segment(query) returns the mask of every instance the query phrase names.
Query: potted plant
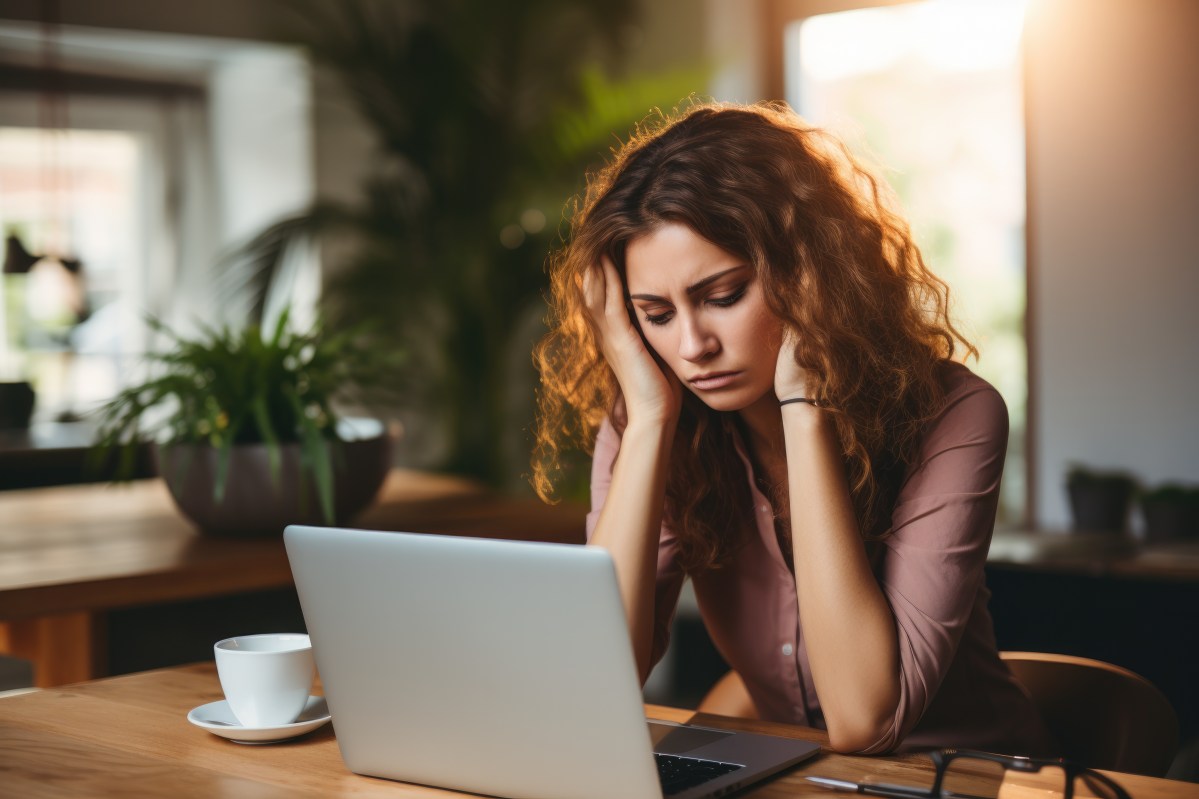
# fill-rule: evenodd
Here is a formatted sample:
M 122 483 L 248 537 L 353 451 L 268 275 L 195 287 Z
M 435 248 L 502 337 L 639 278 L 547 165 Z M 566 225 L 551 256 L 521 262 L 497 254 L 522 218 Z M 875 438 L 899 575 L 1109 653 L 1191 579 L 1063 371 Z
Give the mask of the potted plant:
M 1131 475 L 1118 471 L 1095 471 L 1076 465 L 1070 468 L 1067 474 L 1066 486 L 1073 518 L 1073 529 L 1077 531 L 1127 533 L 1129 514 L 1137 483 Z
M 158 468 L 180 510 L 206 533 L 231 536 L 279 533 L 288 522 L 333 523 L 345 521 L 374 498 L 390 466 L 390 437 L 378 421 L 340 418 L 334 400 L 368 389 L 382 371 L 394 368 L 397 355 L 363 345 L 362 330 L 324 336 L 319 324 L 304 334 L 289 330 L 289 314 L 284 311 L 268 335 L 253 324 L 240 331 L 205 328 L 197 338 L 185 339 L 152 319 L 150 325 L 172 342 L 173 348 L 149 356 L 155 368 L 147 381 L 122 391 L 101 409 L 95 451 L 97 460 L 120 448 L 119 478 L 129 477 L 136 445 L 149 438 L 155 445 Z
M 1152 542 L 1183 538 L 1199 538 L 1199 486 L 1189 487 L 1177 484 L 1165 484 L 1140 494 L 1139 502 L 1146 526 L 1146 540 Z

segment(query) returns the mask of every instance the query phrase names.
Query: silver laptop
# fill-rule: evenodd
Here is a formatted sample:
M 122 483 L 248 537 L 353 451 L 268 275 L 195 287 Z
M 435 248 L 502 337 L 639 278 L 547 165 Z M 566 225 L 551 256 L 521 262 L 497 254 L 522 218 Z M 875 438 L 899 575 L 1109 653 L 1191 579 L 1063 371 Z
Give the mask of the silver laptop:
M 526 799 L 630 799 L 667 796 L 682 799 L 724 796 L 814 755 L 820 747 L 810 742 L 647 720 L 611 557 L 600 548 L 290 525 L 283 536 L 343 759 L 355 773 L 488 795 Z

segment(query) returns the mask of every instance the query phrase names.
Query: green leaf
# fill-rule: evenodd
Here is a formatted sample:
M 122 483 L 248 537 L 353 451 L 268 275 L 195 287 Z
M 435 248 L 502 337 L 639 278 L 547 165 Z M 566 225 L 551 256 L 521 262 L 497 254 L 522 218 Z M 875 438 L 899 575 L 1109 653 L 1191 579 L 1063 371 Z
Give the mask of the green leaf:
M 280 486 L 281 476 L 281 453 L 278 438 L 275 434 L 267 406 L 266 398 L 260 395 L 255 398 L 253 405 L 254 414 L 259 431 L 264 438 L 267 451 L 271 480 L 276 487 Z
M 229 471 L 232 454 L 232 439 L 225 439 L 217 448 L 217 464 L 214 489 L 214 499 L 217 504 L 223 503 L 227 487 Z
M 304 458 L 312 472 L 317 491 L 323 518 L 326 524 L 333 524 L 335 519 L 332 465 L 328 445 L 320 430 L 304 412 L 300 399 L 293 395 L 289 395 L 295 408 L 301 429 L 301 448 Z

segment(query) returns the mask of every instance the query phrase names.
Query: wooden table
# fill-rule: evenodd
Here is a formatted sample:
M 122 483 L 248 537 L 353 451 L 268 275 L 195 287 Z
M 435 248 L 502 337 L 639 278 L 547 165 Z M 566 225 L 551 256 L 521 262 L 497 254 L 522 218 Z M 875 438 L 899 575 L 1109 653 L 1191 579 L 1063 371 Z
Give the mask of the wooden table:
M 184 716 L 193 707 L 222 698 L 212 662 L 111 678 L 0 699 L 0 796 L 33 799 L 41 797 L 213 797 L 268 799 L 275 797 L 447 797 L 461 794 L 350 774 L 335 744 L 335 723 L 294 741 L 276 745 L 250 746 L 229 742 L 190 725 Z M 837 755 L 826 749 L 815 758 L 743 795 L 765 799 L 810 796 L 832 799 L 850 794 L 830 793 L 803 780 L 805 773 L 857 781 L 868 776 L 917 786 L 931 784 L 931 765 L 924 755 L 867 758 Z M 821 731 L 794 726 L 723 718 L 656 706 L 646 706 L 649 717 L 731 728 L 754 730 L 828 744 Z M 1139 799 L 1199 799 L 1199 785 L 1107 772 Z M 1000 799 L 1049 799 L 1061 795 L 1035 776 L 1021 776 L 1017 782 L 1009 774 Z
M 1152 580 L 1156 582 L 1199 583 L 1199 540 L 1181 540 L 1147 544 L 1123 534 L 1070 532 L 1056 533 L 1017 531 L 995 531 L 988 555 L 988 568 L 1120 579 Z
M 200 536 L 176 510 L 161 480 L 145 480 L 126 485 L 87 485 L 0 492 L 0 651 L 33 661 L 37 686 L 51 686 L 90 679 L 103 673 L 105 612 L 113 609 L 292 586 L 292 578 L 281 539 L 233 540 Z M 547 506 L 534 498 L 501 497 L 464 478 L 395 469 L 389 476 L 376 503 L 353 520 L 356 527 L 536 540 L 582 542 L 584 509 L 576 505 Z
M 73 422 L 35 421 L 26 429 L 0 429 L 0 485 L 4 490 L 73 484 L 103 482 L 116 473 L 117 457 L 109 458 L 102 466 L 92 461 L 91 445 L 95 441 L 98 427 L 96 420 L 87 419 Z M 132 475 L 140 479 L 157 475 L 150 444 L 137 446 Z

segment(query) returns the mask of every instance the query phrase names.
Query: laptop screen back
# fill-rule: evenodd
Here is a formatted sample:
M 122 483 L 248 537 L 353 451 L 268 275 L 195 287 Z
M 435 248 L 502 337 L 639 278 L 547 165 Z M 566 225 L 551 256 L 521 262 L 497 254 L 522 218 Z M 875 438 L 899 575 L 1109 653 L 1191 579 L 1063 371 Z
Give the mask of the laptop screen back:
M 612 561 L 604 550 L 575 546 L 292 526 L 285 531 L 285 543 L 343 758 L 353 772 L 491 795 L 547 799 L 661 796 L 632 653 Z

